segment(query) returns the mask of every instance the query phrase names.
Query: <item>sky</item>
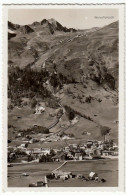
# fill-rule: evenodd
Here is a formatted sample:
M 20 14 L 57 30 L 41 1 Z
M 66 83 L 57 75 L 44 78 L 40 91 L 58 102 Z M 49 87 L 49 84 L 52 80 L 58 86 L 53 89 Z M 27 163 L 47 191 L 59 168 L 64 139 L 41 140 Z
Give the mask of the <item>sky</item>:
M 56 20 L 64 26 L 68 27 L 68 28 L 87 29 L 94 27 L 101 27 L 109 24 L 118 20 L 118 10 L 116 9 L 94 9 L 96 8 L 90 9 L 27 9 L 21 8 L 19 9 L 9 9 L 8 12 L 8 20 L 12 22 L 13 23 L 23 25 L 30 24 L 36 21 L 40 22 L 41 21 L 44 19 L 50 19 L 52 18 Z

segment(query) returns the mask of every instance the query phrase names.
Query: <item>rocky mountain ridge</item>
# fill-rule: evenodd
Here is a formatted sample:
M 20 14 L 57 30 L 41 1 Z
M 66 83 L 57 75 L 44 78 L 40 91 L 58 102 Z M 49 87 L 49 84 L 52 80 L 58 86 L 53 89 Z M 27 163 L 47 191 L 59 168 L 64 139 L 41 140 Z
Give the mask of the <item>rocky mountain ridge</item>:
M 46 20 L 48 19 L 44 19 L 40 22 L 34 22 L 31 24 L 27 25 L 23 25 L 13 24 L 12 22 L 8 21 L 8 28 L 11 30 L 13 30 L 17 31 L 17 29 L 20 33 L 20 31 L 24 33 L 25 34 L 29 33 L 34 32 L 34 28 L 36 30 L 38 27 L 40 31 L 41 28 L 41 31 L 47 29 L 50 31 L 47 33 L 52 34 L 53 34 L 57 31 L 68 32 L 76 32 L 76 29 L 72 28 L 67 28 L 63 26 L 58 22 L 56 20 L 52 19 Z

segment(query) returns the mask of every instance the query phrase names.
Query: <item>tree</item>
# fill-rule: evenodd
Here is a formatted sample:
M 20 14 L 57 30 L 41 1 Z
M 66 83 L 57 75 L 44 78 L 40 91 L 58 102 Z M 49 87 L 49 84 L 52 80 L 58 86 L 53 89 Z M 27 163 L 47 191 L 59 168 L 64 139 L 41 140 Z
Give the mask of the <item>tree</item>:
M 50 151 L 50 155 L 53 156 L 55 155 L 55 152 L 52 148 Z
M 112 129 L 106 126 L 102 126 L 101 129 L 101 135 L 104 136 L 104 141 L 106 141 L 106 136 L 110 131 Z
M 69 114 L 69 120 L 73 120 L 75 116 L 74 112 L 71 111 Z
M 28 158 L 28 162 L 34 160 L 34 157 L 31 155 L 29 155 Z
M 33 98 L 31 102 L 31 108 L 35 108 L 36 104 L 37 106 L 37 102 L 36 98 Z

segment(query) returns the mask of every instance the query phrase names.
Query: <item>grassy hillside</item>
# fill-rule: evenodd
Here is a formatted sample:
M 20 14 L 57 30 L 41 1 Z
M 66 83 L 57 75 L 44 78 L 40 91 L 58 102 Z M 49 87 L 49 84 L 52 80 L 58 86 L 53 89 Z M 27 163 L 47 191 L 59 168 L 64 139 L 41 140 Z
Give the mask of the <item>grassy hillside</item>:
M 13 30 L 16 34 L 16 36 L 9 39 L 8 44 L 8 70 L 9 74 L 8 93 L 9 102 L 8 105 L 9 110 L 8 117 L 9 118 L 8 123 L 18 130 L 30 128 L 35 124 L 40 126 L 47 127 L 54 123 L 57 119 L 57 115 L 58 109 L 63 109 L 66 111 L 58 123 L 58 124 L 51 129 L 51 132 L 58 134 L 60 133 L 73 134 L 73 139 L 66 141 L 69 142 L 82 142 L 89 139 L 103 139 L 101 132 L 101 127 L 106 126 L 111 128 L 109 138 L 115 139 L 116 143 L 118 140 L 118 124 L 114 122 L 118 120 L 118 46 L 118 22 L 113 23 L 102 28 L 96 28 L 88 30 L 82 30 L 68 29 L 60 24 L 53 20 L 37 22 L 24 26 L 15 25 L 9 23 L 9 29 Z M 38 104 L 44 104 L 45 112 L 39 115 L 34 115 L 35 109 Z M 61 145 L 67 143 L 64 141 L 58 141 L 54 143 L 44 143 L 44 145 Z M 70 116 L 70 112 L 74 117 L 78 117 L 78 122 L 73 125 Z M 9 131 L 12 136 L 13 127 Z

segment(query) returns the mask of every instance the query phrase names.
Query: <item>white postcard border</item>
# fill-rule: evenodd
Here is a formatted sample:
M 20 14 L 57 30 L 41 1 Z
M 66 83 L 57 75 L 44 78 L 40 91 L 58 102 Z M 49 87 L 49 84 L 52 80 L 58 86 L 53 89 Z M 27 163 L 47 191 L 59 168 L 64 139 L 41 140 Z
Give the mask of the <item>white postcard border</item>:
M 38 5 L 32 4 L 32 5 L 15 5 L 3 6 L 3 59 L 3 74 L 2 78 L 3 82 L 3 88 L 2 92 L 3 98 L 3 107 L 2 111 L 3 115 L 2 118 L 3 124 L 2 122 L 3 130 L 2 128 L 3 140 L 3 155 L 2 153 L 3 159 L 3 191 L 13 192 L 20 191 L 51 191 L 104 191 L 124 191 L 124 160 L 124 149 L 125 145 L 124 140 L 124 91 L 124 4 L 112 4 L 92 5 L 94 4 L 88 5 L 49 5 L 51 4 L 45 5 Z M 7 187 L 7 130 L 8 132 L 7 125 L 8 116 L 7 105 L 7 85 L 8 81 L 7 72 L 7 64 L 8 54 L 7 47 L 8 49 L 7 32 L 7 20 L 8 8 L 19 8 L 17 7 L 24 8 L 28 8 L 30 7 L 31 8 L 51 8 L 49 9 L 54 8 L 58 9 L 59 7 L 64 8 L 69 8 L 73 9 L 73 7 L 82 9 L 85 8 L 106 8 L 110 9 L 111 8 L 115 8 L 119 9 L 119 65 L 120 63 L 119 72 L 119 132 L 118 130 L 119 136 L 119 187 L 108 187 L 104 188 L 96 187 L 84 187 L 78 188 L 79 187 L 72 188 L 74 187 L 64 188 L 63 187 L 57 188 L 38 188 L 15 188 Z

